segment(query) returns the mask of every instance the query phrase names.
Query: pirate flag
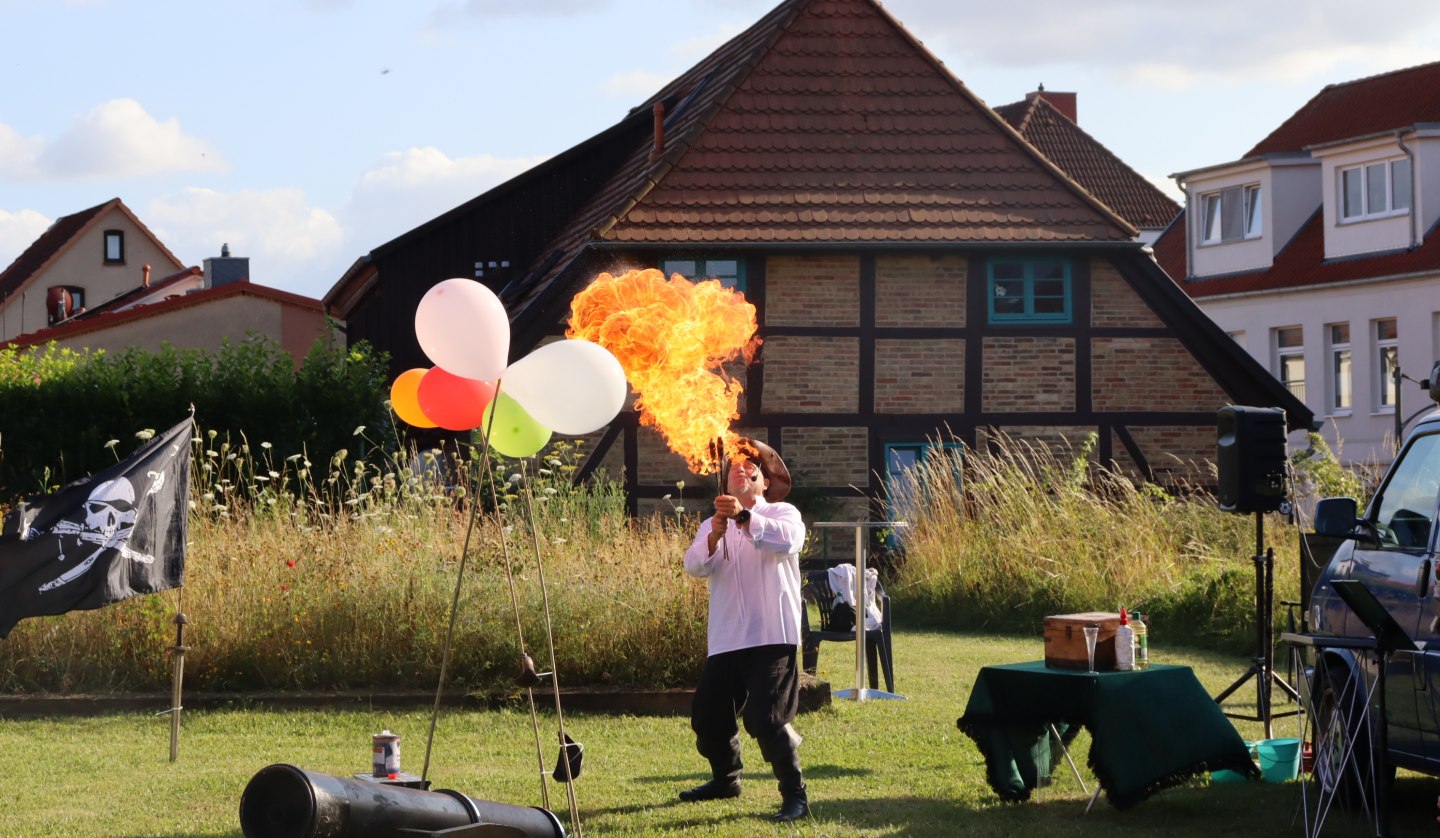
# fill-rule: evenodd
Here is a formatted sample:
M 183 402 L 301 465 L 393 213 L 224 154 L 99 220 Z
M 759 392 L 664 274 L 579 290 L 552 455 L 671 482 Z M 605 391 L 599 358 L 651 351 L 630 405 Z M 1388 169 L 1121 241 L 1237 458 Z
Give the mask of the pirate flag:
M 6 516 L 0 531 L 0 638 L 4 638 L 18 621 L 26 617 L 63 614 L 73 610 L 95 609 L 139 594 L 157 592 L 182 585 L 187 531 L 192 420 L 186 420 L 148 442 L 131 457 L 89 477 L 68 484 L 55 494 L 29 498 Z

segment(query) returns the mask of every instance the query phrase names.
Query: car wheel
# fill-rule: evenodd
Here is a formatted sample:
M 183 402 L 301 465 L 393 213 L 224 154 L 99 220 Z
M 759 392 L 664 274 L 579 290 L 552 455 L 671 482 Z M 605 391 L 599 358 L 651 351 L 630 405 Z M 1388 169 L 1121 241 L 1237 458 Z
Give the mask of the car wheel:
M 1388 783 L 1393 777 L 1393 769 L 1377 766 L 1371 749 L 1370 717 L 1365 712 L 1364 684 L 1341 663 L 1318 672 L 1315 688 L 1319 693 L 1313 725 L 1314 760 L 1313 771 L 1314 780 L 1323 796 L 1332 797 L 1341 806 L 1349 811 L 1368 810 L 1375 796 L 1375 778 Z

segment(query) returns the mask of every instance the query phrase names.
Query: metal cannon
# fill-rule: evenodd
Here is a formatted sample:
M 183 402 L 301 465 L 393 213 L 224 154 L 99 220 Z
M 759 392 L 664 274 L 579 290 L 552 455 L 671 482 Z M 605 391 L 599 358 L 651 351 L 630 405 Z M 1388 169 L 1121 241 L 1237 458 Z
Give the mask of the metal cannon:
M 274 764 L 257 771 L 242 794 L 239 815 L 245 838 L 422 838 L 426 836 L 450 836 L 472 838 L 492 836 L 532 836 L 536 838 L 565 838 L 565 829 L 557 817 L 546 809 L 476 800 L 451 789 L 428 791 L 393 784 L 377 783 L 312 772 L 287 764 Z

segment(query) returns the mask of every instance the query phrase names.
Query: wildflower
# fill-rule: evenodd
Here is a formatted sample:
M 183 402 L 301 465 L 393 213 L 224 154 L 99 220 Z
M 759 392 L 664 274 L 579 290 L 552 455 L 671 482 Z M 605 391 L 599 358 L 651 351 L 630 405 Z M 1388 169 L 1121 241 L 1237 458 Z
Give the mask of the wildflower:
M 268 476 L 273 479 L 277 479 L 280 477 L 279 473 L 273 470 L 268 470 Z
M 294 462 L 300 459 L 304 455 L 297 453 L 285 458 L 287 462 Z
M 677 513 L 683 513 L 686 511 L 684 506 L 682 505 L 680 506 L 676 506 L 675 509 Z
M 210 429 L 207 433 L 207 437 L 212 440 L 215 439 L 218 434 L 218 431 L 214 429 Z
M 520 473 L 514 473 L 509 477 L 508 482 L 513 485 L 518 485 L 522 479 Z
M 547 496 L 553 496 L 557 494 L 557 490 L 552 487 L 545 487 L 543 491 Z
M 357 436 L 364 432 L 367 426 L 361 425 L 356 427 L 352 434 L 352 435 Z
M 541 476 L 549 476 L 554 473 L 549 469 L 541 468 L 536 471 Z
M 271 449 L 273 447 L 271 442 L 265 441 L 261 443 L 261 447 L 267 450 Z
M 103 447 L 107 449 L 113 449 L 118 443 L 118 439 L 110 439 L 105 443 Z
M 135 437 L 140 440 L 146 441 L 154 437 L 156 433 L 154 429 L 144 429 L 135 433 Z
M 293 558 L 286 561 L 287 567 L 293 568 L 296 566 L 296 562 Z
M 676 482 L 677 491 L 683 491 L 685 484 L 685 480 L 681 480 Z

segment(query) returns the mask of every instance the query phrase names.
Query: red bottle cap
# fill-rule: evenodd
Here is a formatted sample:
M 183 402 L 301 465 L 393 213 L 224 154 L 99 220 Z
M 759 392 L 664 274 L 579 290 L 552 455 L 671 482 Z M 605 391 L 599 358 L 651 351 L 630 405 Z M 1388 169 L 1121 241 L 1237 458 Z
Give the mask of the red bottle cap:
M 1128 615 L 1126 610 L 1123 606 L 1120 612 L 1119 625 L 1129 625 L 1129 620 Z

